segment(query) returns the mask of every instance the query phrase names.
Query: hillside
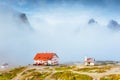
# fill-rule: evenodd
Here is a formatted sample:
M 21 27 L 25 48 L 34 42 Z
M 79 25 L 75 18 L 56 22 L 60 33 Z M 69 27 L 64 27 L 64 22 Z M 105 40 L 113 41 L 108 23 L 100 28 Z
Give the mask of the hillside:
M 79 64 L 75 65 L 68 66 L 66 65 L 56 66 L 32 66 L 32 65 L 21 67 L 14 68 L 7 71 L 1 71 L 0 78 L 0 80 L 119 80 L 120 78 L 120 66 L 118 65 L 109 65 L 93 66 L 86 66 Z

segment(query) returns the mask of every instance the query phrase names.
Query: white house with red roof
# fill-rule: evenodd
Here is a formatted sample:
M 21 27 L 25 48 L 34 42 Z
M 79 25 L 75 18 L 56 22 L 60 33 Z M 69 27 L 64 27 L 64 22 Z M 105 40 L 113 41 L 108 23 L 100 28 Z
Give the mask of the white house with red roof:
M 58 65 L 59 63 L 58 62 L 58 58 L 59 58 L 56 53 L 52 53 L 48 52 L 46 53 L 37 53 L 34 58 L 34 65 Z
M 7 68 L 8 67 L 8 63 L 5 63 L 0 66 L 2 68 Z
M 84 59 L 85 65 L 89 65 L 93 66 L 94 65 L 95 59 L 93 58 L 87 58 L 86 55 Z

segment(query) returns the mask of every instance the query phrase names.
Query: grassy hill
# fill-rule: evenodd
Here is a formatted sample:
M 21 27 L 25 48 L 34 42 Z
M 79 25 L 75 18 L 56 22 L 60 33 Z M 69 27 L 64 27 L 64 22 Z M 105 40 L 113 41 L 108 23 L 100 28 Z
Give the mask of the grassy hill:
M 98 80 L 119 80 L 120 78 L 120 66 L 111 65 L 93 66 L 76 65 L 70 65 L 72 66 L 63 65 L 65 66 L 61 65 L 63 66 L 27 66 L 14 68 L 8 71 L 2 71 L 0 74 L 0 80 L 19 80 L 17 79 L 22 80 L 95 80 L 93 79 Z

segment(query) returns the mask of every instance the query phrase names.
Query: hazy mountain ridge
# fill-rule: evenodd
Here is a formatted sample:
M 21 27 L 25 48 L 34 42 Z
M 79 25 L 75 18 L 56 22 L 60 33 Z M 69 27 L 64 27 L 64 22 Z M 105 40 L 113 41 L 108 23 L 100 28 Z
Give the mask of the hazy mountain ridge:
M 119 31 L 120 29 L 120 24 L 115 20 L 109 20 L 106 26 L 104 27 L 108 27 L 107 28 L 112 30 Z M 99 22 L 98 22 L 93 18 L 92 18 L 88 20 L 88 24 L 90 25 L 94 25 L 92 24 L 97 25 L 95 24 L 100 25 Z
M 8 27 L 8 29 L 13 26 L 17 29 L 18 28 L 19 29 L 23 29 L 21 28 L 26 29 L 30 29 L 31 28 L 32 29 L 29 22 L 27 17 L 26 14 L 21 12 L 17 11 L 10 7 L 5 5 L 0 5 L 0 24 L 1 22 L 0 27 L 1 25 L 0 29 L 2 26 L 6 27 L 6 30 Z M 5 24 L 2 23 L 6 22 L 5 23 Z
M 34 26 L 29 25 L 31 24 L 28 19 L 26 14 L 15 10 L 10 7 L 9 7 L 5 5 L 0 5 L 0 12 L 1 14 L 0 19 L 0 23 L 3 22 L 7 21 L 6 22 L 7 25 L 8 23 L 10 27 L 10 25 L 12 26 L 13 25 L 18 27 L 22 29 L 22 28 L 25 29 L 31 29 L 31 31 Z M 108 25 L 105 26 L 108 27 L 108 28 L 114 30 L 118 30 L 116 29 L 120 30 L 120 24 L 115 20 L 110 20 L 109 22 L 108 20 Z M 91 18 L 91 19 L 86 20 L 86 23 L 88 21 L 89 26 L 91 24 L 97 25 L 95 24 L 100 25 L 99 20 L 98 22 L 95 18 Z M 6 26 L 5 24 L 4 27 Z M 9 24 L 10 22 L 11 24 Z

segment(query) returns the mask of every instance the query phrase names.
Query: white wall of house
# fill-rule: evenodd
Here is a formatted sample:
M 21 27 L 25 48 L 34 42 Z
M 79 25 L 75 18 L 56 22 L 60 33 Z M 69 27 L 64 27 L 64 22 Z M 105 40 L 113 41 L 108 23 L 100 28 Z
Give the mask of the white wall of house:
M 85 63 L 86 67 L 88 64 L 86 61 Z
M 45 62 L 42 60 L 34 60 L 35 65 L 36 64 L 41 64 Z
M 52 64 L 55 65 L 59 64 L 58 61 L 59 58 L 56 56 L 54 56 L 51 61 L 52 61 Z
M 1 66 L 1 68 L 5 68 L 5 66 Z
M 50 60 L 48 60 L 48 65 L 52 65 L 52 61 Z
M 94 64 L 95 63 L 91 62 L 90 65 L 93 66 Z
M 3 66 L 5 65 L 1 65 L 0 68 L 7 68 L 8 66 L 9 65 Z

